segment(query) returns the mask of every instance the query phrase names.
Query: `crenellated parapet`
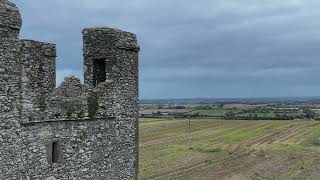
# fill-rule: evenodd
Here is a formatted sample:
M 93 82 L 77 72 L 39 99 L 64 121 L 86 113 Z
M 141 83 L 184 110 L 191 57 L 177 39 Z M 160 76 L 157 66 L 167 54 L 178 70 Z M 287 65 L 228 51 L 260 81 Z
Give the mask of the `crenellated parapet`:
M 135 68 L 134 66 L 137 60 L 137 57 L 120 57 L 121 54 L 125 54 L 133 56 L 137 55 L 140 49 L 135 35 L 131 33 L 111 28 L 88 28 L 83 30 L 83 42 L 84 70 L 84 76 L 85 84 L 91 87 L 95 87 L 99 83 L 109 79 L 110 80 L 117 78 L 116 76 L 122 76 L 117 72 L 121 71 L 121 67 L 125 65 L 134 65 L 130 68 Z M 111 66 L 120 65 L 121 62 L 123 65 L 118 67 L 118 70 Z

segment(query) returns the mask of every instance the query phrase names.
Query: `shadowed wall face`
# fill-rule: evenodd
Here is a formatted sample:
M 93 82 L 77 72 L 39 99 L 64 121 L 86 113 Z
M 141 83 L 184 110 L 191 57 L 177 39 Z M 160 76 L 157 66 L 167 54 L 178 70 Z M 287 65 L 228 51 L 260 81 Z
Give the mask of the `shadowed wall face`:
M 99 84 L 106 81 L 106 60 L 104 59 L 94 59 L 93 62 L 93 86 L 95 87 Z

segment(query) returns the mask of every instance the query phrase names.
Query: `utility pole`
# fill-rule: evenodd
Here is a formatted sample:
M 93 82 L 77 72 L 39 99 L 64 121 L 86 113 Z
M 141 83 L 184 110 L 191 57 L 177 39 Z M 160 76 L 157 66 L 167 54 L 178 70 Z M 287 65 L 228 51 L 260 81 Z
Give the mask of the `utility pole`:
M 188 128 L 189 142 L 189 149 L 191 150 L 192 149 L 191 138 L 191 119 L 189 115 L 188 118 Z

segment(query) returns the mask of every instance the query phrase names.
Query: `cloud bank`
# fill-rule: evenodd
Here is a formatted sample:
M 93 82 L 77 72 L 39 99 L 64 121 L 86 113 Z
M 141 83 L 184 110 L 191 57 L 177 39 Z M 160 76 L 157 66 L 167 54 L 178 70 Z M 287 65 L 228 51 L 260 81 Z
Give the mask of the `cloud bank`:
M 320 63 L 319 59 L 320 55 L 320 23 L 319 1 L 313 0 L 304 1 L 300 0 L 204 0 L 200 1 L 182 0 L 173 1 L 169 0 L 156 1 L 152 0 L 133 0 L 129 1 L 119 0 L 57 0 L 53 1 L 33 0 L 15 0 L 21 11 L 23 18 L 22 38 L 29 38 L 56 43 L 58 48 L 58 83 L 62 80 L 64 75 L 73 72 L 78 76 L 82 76 L 82 39 L 81 30 L 86 27 L 107 26 L 114 27 L 136 33 L 141 44 L 140 65 L 140 98 L 181 98 L 204 97 L 219 97 L 316 96 L 320 96 Z

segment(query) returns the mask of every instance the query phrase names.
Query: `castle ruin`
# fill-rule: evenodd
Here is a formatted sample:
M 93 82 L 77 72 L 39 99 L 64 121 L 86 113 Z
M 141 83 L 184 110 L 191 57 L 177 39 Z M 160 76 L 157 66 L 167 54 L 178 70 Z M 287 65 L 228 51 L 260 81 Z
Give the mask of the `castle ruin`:
M 109 28 L 89 28 L 83 30 L 84 85 L 75 76 L 67 77 L 56 89 L 56 49 L 55 44 L 19 39 L 19 34 L 22 22 L 18 8 L 12 3 L 7 0 L 0 0 L 0 154 L 0 179 L 33 180 L 84 179 L 137 179 L 138 167 L 138 60 L 139 46 L 135 35 L 131 33 Z

